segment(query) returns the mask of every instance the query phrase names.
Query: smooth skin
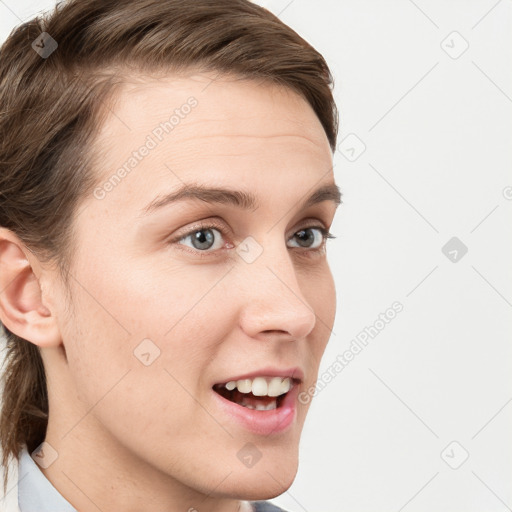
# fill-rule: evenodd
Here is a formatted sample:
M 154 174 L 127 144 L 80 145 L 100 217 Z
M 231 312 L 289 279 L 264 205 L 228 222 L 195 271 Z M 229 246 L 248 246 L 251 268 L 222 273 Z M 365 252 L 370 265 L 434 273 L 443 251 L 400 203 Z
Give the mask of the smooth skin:
M 224 414 L 216 404 L 211 385 L 237 375 L 270 366 L 278 368 L 300 367 L 306 375 L 298 391 L 307 390 L 317 379 L 320 361 L 331 334 L 336 308 L 335 286 L 319 230 L 312 230 L 316 242 L 309 248 L 300 245 L 295 233 L 309 227 L 331 227 L 337 204 L 329 199 L 303 210 L 299 204 L 321 185 L 333 184 L 332 155 L 324 130 L 310 105 L 294 92 L 275 85 L 197 71 L 186 74 L 130 80 L 121 91 L 96 140 L 98 185 L 104 184 L 147 139 L 148 135 L 193 95 L 198 104 L 102 199 L 86 197 L 73 221 L 78 250 L 71 266 L 71 304 L 55 268 L 38 260 L 11 231 L 0 228 L 0 319 L 11 331 L 40 347 L 48 382 L 50 414 L 46 440 L 59 456 L 43 473 L 78 511 L 112 510 L 161 512 L 188 511 L 233 512 L 248 509 L 245 500 L 270 499 L 290 488 L 297 472 L 299 440 L 309 405 L 297 403 L 297 419 L 285 432 L 262 436 L 250 432 Z M 154 199 L 191 182 L 254 193 L 259 207 L 246 210 L 231 204 L 217 204 L 191 199 L 168 205 L 145 215 L 144 208 Z M 159 357 L 146 367 L 133 353 L 145 338 L 161 350 Z M 240 257 L 235 248 L 249 236 L 264 250 L 251 264 Z M 256 465 L 247 468 L 236 455 L 246 443 L 253 443 L 263 455 Z M 199 249 L 190 235 L 213 221 L 216 227 L 205 232 L 215 239 L 210 249 Z

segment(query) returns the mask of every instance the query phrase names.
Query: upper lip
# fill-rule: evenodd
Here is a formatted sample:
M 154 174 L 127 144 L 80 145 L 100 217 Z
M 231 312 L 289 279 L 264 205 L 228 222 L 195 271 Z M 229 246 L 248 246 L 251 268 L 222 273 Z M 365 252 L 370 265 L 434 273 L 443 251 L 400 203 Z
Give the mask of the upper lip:
M 282 377 L 289 377 L 297 381 L 302 382 L 304 378 L 304 373 L 301 368 L 298 367 L 286 368 L 266 367 L 257 370 L 233 376 L 216 383 L 217 384 L 223 384 L 231 381 L 235 381 L 245 379 L 252 379 L 259 376 L 265 377 L 266 376 L 271 377 L 275 376 Z

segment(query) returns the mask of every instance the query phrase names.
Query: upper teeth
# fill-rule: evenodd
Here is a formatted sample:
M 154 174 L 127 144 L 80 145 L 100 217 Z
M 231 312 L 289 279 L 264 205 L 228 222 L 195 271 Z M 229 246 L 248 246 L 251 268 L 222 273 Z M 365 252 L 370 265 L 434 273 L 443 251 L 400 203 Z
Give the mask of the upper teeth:
M 268 396 L 275 397 L 286 393 L 290 390 L 292 383 L 289 377 L 284 378 L 280 377 L 257 377 L 253 379 L 243 379 L 235 381 L 230 381 L 225 384 L 225 387 L 230 391 L 236 388 L 242 393 L 251 393 L 256 396 Z

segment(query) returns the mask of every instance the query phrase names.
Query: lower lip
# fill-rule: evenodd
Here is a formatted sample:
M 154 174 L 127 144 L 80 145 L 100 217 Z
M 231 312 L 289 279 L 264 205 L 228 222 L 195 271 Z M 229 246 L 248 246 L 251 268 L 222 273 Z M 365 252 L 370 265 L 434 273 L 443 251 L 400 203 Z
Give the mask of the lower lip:
M 212 391 L 216 398 L 220 408 L 228 414 L 233 419 L 240 424 L 246 429 L 256 434 L 268 436 L 268 435 L 282 433 L 290 429 L 296 418 L 296 407 L 298 390 L 298 386 L 294 385 L 286 395 L 280 407 L 272 410 L 264 411 L 253 410 L 237 404 L 226 399 L 214 391 Z

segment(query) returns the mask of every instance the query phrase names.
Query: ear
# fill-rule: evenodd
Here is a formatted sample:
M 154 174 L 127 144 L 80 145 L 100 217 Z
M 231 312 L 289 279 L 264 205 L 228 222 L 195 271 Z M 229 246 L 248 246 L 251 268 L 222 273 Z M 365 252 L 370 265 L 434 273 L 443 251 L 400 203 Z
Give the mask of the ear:
M 60 333 L 55 317 L 42 301 L 42 291 L 39 280 L 42 270 L 35 257 L 15 234 L 4 227 L 0 227 L 0 321 L 14 334 L 40 347 L 59 346 L 62 342 Z

